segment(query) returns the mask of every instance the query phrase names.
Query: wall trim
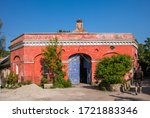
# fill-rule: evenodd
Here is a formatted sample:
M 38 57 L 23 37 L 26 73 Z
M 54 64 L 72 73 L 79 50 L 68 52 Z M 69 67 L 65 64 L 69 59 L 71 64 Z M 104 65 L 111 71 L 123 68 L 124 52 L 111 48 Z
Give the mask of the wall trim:
M 117 41 L 113 40 L 59 40 L 58 43 L 58 45 L 67 46 L 102 46 L 106 45 L 111 46 L 118 46 L 131 45 L 137 48 L 138 48 L 138 45 L 136 41 L 127 40 L 123 40 L 122 42 L 122 40 L 118 41 L 117 39 Z M 29 46 L 48 46 L 50 44 L 49 40 L 24 40 L 22 41 L 10 46 L 10 50 L 12 51 L 22 47 Z

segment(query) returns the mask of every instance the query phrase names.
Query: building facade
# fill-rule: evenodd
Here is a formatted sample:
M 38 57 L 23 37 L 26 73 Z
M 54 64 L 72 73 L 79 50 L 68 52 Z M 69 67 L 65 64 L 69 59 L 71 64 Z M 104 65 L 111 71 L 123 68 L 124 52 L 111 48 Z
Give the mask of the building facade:
M 39 84 L 43 75 L 43 67 L 41 63 L 42 54 L 42 50 L 46 48 L 45 47 L 49 45 L 49 40 L 52 39 L 57 38 L 58 40 L 58 45 L 62 45 L 62 61 L 65 66 L 64 70 L 66 73 L 65 79 L 69 79 L 71 80 L 73 84 L 78 84 L 82 82 L 85 83 L 91 83 L 95 81 L 94 79 L 94 75 L 96 67 L 96 62 L 97 64 L 98 60 L 103 58 L 107 56 L 111 56 L 117 54 L 127 54 L 131 56 L 133 60 L 133 67 L 136 66 L 137 60 L 137 50 L 138 46 L 137 42 L 132 34 L 128 33 L 88 33 L 83 29 L 83 25 L 81 20 L 78 20 L 76 25 L 77 29 L 72 32 L 58 33 L 37 33 L 23 34 L 11 41 L 10 49 L 11 53 L 10 57 L 11 63 L 11 70 L 17 74 L 18 74 L 19 80 L 20 81 L 30 80 L 34 83 L 35 83 Z

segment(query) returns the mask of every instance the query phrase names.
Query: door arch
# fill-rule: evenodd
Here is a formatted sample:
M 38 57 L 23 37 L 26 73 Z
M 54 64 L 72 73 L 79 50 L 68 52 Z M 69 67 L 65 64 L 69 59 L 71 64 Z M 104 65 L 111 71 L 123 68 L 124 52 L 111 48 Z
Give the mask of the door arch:
M 91 71 L 91 57 L 89 55 L 82 53 L 77 53 L 79 54 L 74 54 L 69 57 L 68 62 L 68 76 L 72 83 L 73 84 L 86 83 L 90 84 L 88 83 L 91 83 L 91 74 L 92 76 Z

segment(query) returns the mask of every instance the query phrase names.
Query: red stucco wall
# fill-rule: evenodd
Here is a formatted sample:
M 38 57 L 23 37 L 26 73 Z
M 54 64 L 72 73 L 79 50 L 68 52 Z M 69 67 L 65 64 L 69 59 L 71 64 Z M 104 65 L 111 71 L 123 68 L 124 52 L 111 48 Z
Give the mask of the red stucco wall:
M 15 64 L 18 64 L 19 66 L 19 78 L 20 82 L 22 77 L 23 80 L 30 80 L 34 83 L 35 83 L 39 84 L 42 77 L 42 67 L 40 61 L 40 60 L 42 56 L 41 54 L 43 49 L 45 49 L 45 46 L 27 46 L 11 51 L 11 70 L 15 72 Z M 94 46 L 90 46 L 86 45 L 88 46 L 63 46 L 62 51 L 62 61 L 64 62 L 66 75 L 65 79 L 68 79 L 68 64 L 67 62 L 70 56 L 74 54 L 81 53 L 86 54 L 90 56 L 92 61 L 92 81 L 94 81 L 94 74 L 97 61 L 102 58 L 106 56 L 110 56 L 114 54 L 128 54 L 136 60 L 137 59 L 137 50 L 134 46 L 130 45 L 123 45 L 113 46 L 116 47 L 112 50 L 109 45 L 108 47 L 107 45 L 98 46 L 92 45 Z M 31 39 L 35 37 L 25 36 L 23 34 L 23 37 L 19 37 L 19 39 L 12 41 L 11 45 L 13 45 L 18 42 L 16 40 L 23 40 L 24 37 Z M 40 37 L 39 40 L 43 35 L 37 37 Z M 136 61 L 134 62 L 136 65 Z

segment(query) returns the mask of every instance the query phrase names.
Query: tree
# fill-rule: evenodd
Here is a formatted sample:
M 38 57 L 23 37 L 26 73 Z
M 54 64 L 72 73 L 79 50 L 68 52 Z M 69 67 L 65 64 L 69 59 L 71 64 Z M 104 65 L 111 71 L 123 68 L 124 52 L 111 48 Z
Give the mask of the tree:
M 6 46 L 5 41 L 5 37 L 3 35 L 0 40 L 0 50 L 5 50 L 5 44 Z
M 146 57 L 145 49 L 145 45 L 143 44 L 139 44 L 138 47 L 138 55 L 140 66 L 141 66 L 143 71 L 146 72 L 147 64 L 145 58 L 146 60 L 145 56 Z
M 0 20 L 0 30 L 2 27 L 2 23 L 3 25 L 1 18 Z
M 145 40 L 145 44 L 139 44 L 138 53 L 139 58 L 139 62 L 144 72 L 146 73 L 147 69 L 149 69 L 150 67 L 150 38 L 147 38 L 147 40 Z
M 52 80 L 57 76 L 62 69 L 63 66 L 61 60 L 61 46 L 58 46 L 58 42 L 57 39 L 54 39 L 50 40 L 50 42 L 49 47 L 48 45 L 44 51 L 43 49 L 43 54 L 44 58 L 42 58 L 42 62 L 45 67 L 47 67 L 47 68 L 49 72 L 49 78 Z M 65 73 L 61 72 L 63 78 L 64 75 L 64 74 Z
M 0 20 L 0 58 L 2 58 L 8 55 L 9 55 L 9 51 L 5 51 L 6 42 L 5 41 L 5 36 L 1 36 L 1 29 L 3 24 L 1 18 Z
M 64 64 L 63 66 L 61 58 L 62 52 L 62 46 L 58 46 L 58 42 L 57 38 L 50 40 L 50 44 L 47 46 L 45 50 L 43 50 L 43 55 L 42 62 L 45 67 L 47 67 L 48 71 L 49 79 L 49 81 L 53 83 L 54 87 L 59 87 L 61 88 L 66 87 L 70 87 L 70 84 L 71 86 L 69 79 L 67 82 L 64 78 L 65 74 L 65 72 L 63 72 Z
M 146 50 L 150 51 L 150 37 L 148 37 L 146 41 L 145 39 L 145 42 Z
M 145 41 L 145 61 L 150 69 L 150 38 L 146 38 L 148 39 Z
M 2 36 L 0 38 L 0 50 L 4 50 L 5 48 L 5 38 L 6 37 Z M 0 21 L 0 31 L 1 29 L 3 24 L 1 18 Z M 1 30 L 0 33 L 1 35 Z

